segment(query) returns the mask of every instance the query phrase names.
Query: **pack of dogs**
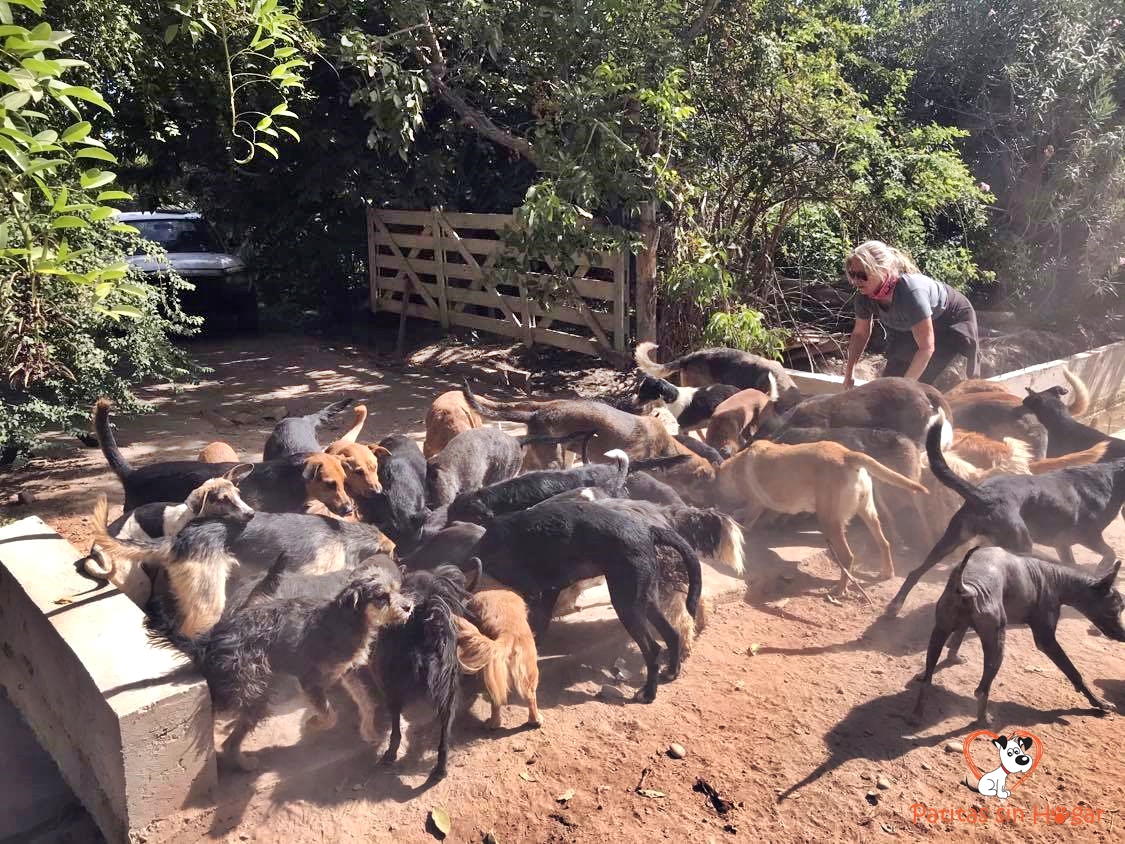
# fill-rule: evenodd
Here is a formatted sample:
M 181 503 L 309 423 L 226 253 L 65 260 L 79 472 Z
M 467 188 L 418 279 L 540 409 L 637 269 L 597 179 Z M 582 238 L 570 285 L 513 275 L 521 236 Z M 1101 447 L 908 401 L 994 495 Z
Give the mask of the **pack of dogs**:
M 920 578 L 937 563 L 963 553 L 938 603 L 915 713 L 919 717 L 943 647 L 954 662 L 967 629 L 976 631 L 984 652 L 984 674 L 977 690 L 979 722 L 986 721 L 989 690 L 1002 661 L 1006 626 L 1026 623 L 1039 647 L 1097 710 L 1112 708 L 1089 689 L 1055 637 L 1061 606 L 1074 607 L 1113 640 L 1125 641 L 1115 555 L 1101 534 L 1125 505 L 1125 445 L 1076 419 L 1090 404 L 1082 379 L 1066 371 L 1068 386 L 1014 396 L 992 381 L 964 381 L 948 394 L 904 378 L 883 378 L 835 395 L 804 396 L 778 363 L 731 349 L 703 349 L 659 365 L 650 342 L 635 351 L 639 374 L 630 409 L 589 398 L 499 400 L 476 394 L 468 383 L 433 400 L 422 445 L 401 432 L 364 440 L 367 407 L 344 397 L 311 414 L 285 417 L 268 436 L 259 461 L 243 460 L 228 443 L 209 443 L 197 459 L 132 465 L 117 447 L 105 398 L 93 410 L 102 453 L 123 487 L 124 512 L 112 522 L 104 495 L 94 507 L 94 544 L 79 566 L 90 576 L 113 583 L 144 609 L 151 640 L 188 656 L 208 683 L 215 713 L 233 721 L 219 752 L 221 764 L 248 771 L 258 763 L 242 741 L 269 713 L 271 692 L 283 674 L 295 678 L 309 704 L 305 733 L 335 725 L 338 686 L 355 705 L 361 739 L 376 747 L 381 715 L 390 729 L 381 763 L 392 766 L 400 755 L 403 719 L 435 723 L 439 736 L 429 784 L 445 777 L 456 714 L 480 692 L 492 707 L 487 727 L 500 728 L 513 692 L 528 706 L 527 727 L 540 727 L 538 649 L 554 618 L 575 610 L 581 589 L 604 580 L 616 616 L 641 653 L 646 672 L 634 700 L 647 703 L 678 676 L 708 618 L 702 563 L 745 573 L 746 547 L 766 513 L 812 516 L 841 572 L 834 593 L 868 595 L 857 577 L 846 527 L 857 515 L 875 541 L 879 579 L 895 577 L 893 546 L 929 549 L 884 613 L 893 619 Z M 322 444 L 323 427 L 351 407 L 355 420 L 338 440 Z M 1096 573 L 1082 572 L 1071 553 L 1074 543 L 1092 549 L 1103 558 Z M 516 437 L 493 424 L 498 420 L 525 424 L 527 433 Z M 1036 543 L 1055 549 L 1060 563 L 1034 552 Z

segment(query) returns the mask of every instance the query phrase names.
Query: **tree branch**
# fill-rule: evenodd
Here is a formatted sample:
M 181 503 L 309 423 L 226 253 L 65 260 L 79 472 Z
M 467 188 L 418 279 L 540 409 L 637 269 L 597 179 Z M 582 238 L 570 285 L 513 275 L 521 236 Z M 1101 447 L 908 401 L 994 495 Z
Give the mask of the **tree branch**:
M 722 0 L 704 0 L 703 7 L 699 14 L 696 18 L 686 29 L 682 31 L 680 37 L 683 42 L 690 42 L 700 35 L 707 24 L 718 8 Z
M 453 110 L 467 126 L 494 143 L 510 150 L 542 169 L 542 163 L 537 151 L 530 142 L 498 126 L 481 110 L 473 106 L 444 81 L 448 70 L 430 18 L 427 12 L 421 29 L 424 43 L 430 55 L 428 67 L 431 89 L 439 99 Z

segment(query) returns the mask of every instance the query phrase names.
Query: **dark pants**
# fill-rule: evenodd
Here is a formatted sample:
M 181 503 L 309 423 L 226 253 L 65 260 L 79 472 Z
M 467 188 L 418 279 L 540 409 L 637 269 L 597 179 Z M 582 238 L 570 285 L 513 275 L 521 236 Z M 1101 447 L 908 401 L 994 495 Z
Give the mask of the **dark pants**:
M 919 379 L 923 383 L 932 384 L 950 364 L 956 356 L 961 355 L 967 358 L 967 378 L 980 378 L 978 359 L 979 337 L 975 311 L 968 299 L 958 292 L 951 290 L 949 300 L 942 314 L 933 319 L 935 350 Z M 911 332 L 889 331 L 885 354 L 887 359 L 881 377 L 903 376 L 908 369 L 917 350 L 917 345 Z

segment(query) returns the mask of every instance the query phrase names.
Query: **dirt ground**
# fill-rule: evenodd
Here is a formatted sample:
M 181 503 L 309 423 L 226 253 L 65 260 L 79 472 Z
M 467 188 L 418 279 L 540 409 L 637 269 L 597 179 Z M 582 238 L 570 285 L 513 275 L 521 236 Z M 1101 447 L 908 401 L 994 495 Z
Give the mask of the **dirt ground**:
M 921 839 L 1044 842 L 1125 840 L 1125 789 L 1121 715 L 1096 716 L 1022 629 L 1010 631 L 1006 659 L 992 692 L 993 730 L 1029 729 L 1045 746 L 1040 765 L 1010 799 L 1013 821 L 996 821 L 998 803 L 959 784 L 969 770 L 961 753 L 948 745 L 970 734 L 982 656 L 973 637 L 963 650 L 969 661 L 938 674 L 922 724 L 907 723 L 916 692 L 909 678 L 919 670 L 937 596 L 949 569 L 938 568 L 915 589 L 900 620 L 875 620 L 901 581 L 874 582 L 874 558 L 862 578 L 877 606 L 854 599 L 837 606 L 823 598 L 836 573 L 820 558 L 796 566 L 790 545 L 817 545 L 815 536 L 750 535 L 746 594 L 719 606 L 677 681 L 663 686 L 651 706 L 618 700 L 612 689 L 631 695 L 644 666 L 617 621 L 574 621 L 553 626 L 541 644 L 543 729 L 522 730 L 526 710 L 515 704 L 505 712 L 505 729 L 492 734 L 482 725 L 487 708 L 480 699 L 456 723 L 449 778 L 427 791 L 421 787 L 433 762 L 431 740 L 423 734 L 412 744 L 416 752 L 391 770 L 376 767 L 374 750 L 361 746 L 348 714 L 334 730 L 298 741 L 299 714 L 289 703 L 247 743 L 263 765 L 258 774 L 222 774 L 216 800 L 151 825 L 147 841 L 432 842 L 426 819 L 434 806 L 447 810 L 455 842 L 601 842 L 762 840 L 776 842 Z M 241 344 L 238 354 L 201 344 L 196 353 L 216 371 L 207 382 L 177 391 L 162 385 L 144 391 L 157 407 L 153 415 L 119 420 L 118 436 L 130 461 L 192 456 L 211 439 L 226 439 L 250 460 L 257 456 L 281 404 L 309 411 L 345 392 L 365 397 L 372 412 L 363 438 L 420 431 L 426 405 L 454 380 L 416 371 L 381 369 L 360 350 L 266 338 Z M 40 457 L 0 476 L 0 502 L 22 489 L 36 494 L 34 504 L 0 507 L 0 517 L 40 516 L 81 549 L 88 541 L 87 513 L 100 489 L 120 503 L 120 490 L 99 452 L 60 438 Z M 1125 647 L 1089 633 L 1086 620 L 1068 611 L 1059 627 L 1059 639 L 1095 691 L 1125 710 Z M 900 573 L 917 564 L 917 554 L 895 549 Z M 994 760 L 979 740 L 971 748 L 980 768 Z M 1125 552 L 1125 531 L 1118 522 L 1107 538 Z M 961 820 L 974 806 L 989 810 L 986 822 Z M 673 760 L 666 752 L 672 742 L 684 746 L 686 758 Z M 925 809 L 953 810 L 946 819 L 926 820 Z M 1101 820 L 1075 826 L 1074 812 Z M 721 799 L 708 799 L 701 780 Z

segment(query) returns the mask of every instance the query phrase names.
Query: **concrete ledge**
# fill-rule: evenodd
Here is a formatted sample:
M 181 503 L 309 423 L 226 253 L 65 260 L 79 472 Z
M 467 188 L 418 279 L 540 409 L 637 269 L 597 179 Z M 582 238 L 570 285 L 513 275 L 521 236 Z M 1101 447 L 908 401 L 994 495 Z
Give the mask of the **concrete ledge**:
M 212 718 L 206 685 L 177 654 L 150 646 L 144 631 L 142 611 L 125 596 L 110 587 L 92 593 L 92 583 L 77 574 L 72 563 L 82 555 L 40 520 L 31 516 L 0 530 L 0 684 L 109 842 L 130 841 L 136 829 L 206 797 L 216 784 Z

